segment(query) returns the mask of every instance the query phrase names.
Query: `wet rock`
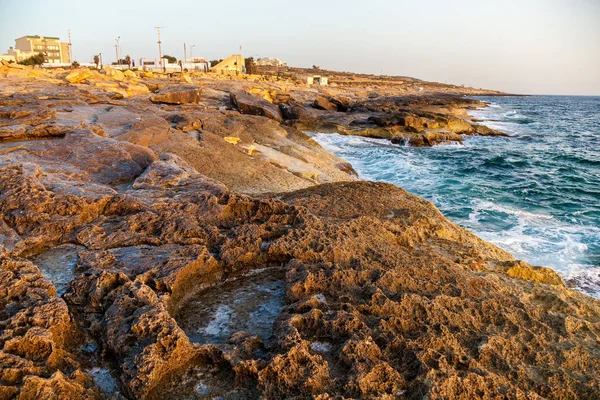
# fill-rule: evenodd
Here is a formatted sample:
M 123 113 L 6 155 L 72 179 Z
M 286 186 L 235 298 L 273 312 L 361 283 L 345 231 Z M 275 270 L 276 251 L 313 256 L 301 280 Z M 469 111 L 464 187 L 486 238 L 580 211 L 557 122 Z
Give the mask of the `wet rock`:
M 198 103 L 201 98 L 201 88 L 197 86 L 189 86 L 179 85 L 177 86 L 170 86 L 162 88 L 155 94 L 150 97 L 151 101 L 155 103 L 182 104 Z
M 451 143 L 454 144 L 462 142 L 462 136 L 451 132 L 437 131 L 439 132 L 434 132 L 410 134 L 401 134 L 392 138 L 392 143 L 402 145 L 406 144 L 417 147 L 428 146 L 432 146 Z
M 178 323 L 186 332 L 191 341 L 201 343 L 226 343 L 231 335 L 239 331 L 243 331 L 252 335 L 259 335 L 264 342 L 269 341 L 272 331 L 272 325 L 281 312 L 284 303 L 285 289 L 282 270 L 265 269 L 251 272 L 250 274 L 231 279 L 223 284 L 215 285 L 209 289 L 199 293 L 180 306 L 180 311 L 175 317 Z
M 477 124 L 472 124 L 472 126 L 474 130 L 477 135 L 486 136 L 503 136 L 507 137 L 508 135 L 504 133 L 487 127 L 483 125 Z

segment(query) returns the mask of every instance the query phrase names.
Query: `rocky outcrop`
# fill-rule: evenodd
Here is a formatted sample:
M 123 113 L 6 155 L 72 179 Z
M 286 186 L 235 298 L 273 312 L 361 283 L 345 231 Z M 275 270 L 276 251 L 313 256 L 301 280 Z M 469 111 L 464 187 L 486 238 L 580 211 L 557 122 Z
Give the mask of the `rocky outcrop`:
M 90 83 L 59 86 L 40 80 L 28 81 L 29 92 L 20 91 L 21 77 L 10 77 L 0 85 L 0 126 L 17 131 L 51 123 L 66 131 L 63 136 L 16 136 L 0 146 L 0 398 L 113 398 L 175 399 L 186 398 L 432 398 L 598 398 L 600 383 L 600 302 L 566 287 L 554 271 L 522 262 L 447 220 L 432 204 L 390 184 L 354 181 L 352 166 L 330 155 L 304 133 L 271 119 L 224 109 L 222 92 L 240 88 L 228 81 L 198 105 L 152 104 L 146 95 L 120 99 Z M 347 112 L 334 114 L 314 109 L 316 122 L 331 130 L 380 133 L 432 142 L 456 134 L 442 125 L 466 130 L 447 113 L 436 113 L 431 99 L 409 104 L 379 96 L 361 105 L 353 99 Z M 286 104 L 309 106 L 312 94 L 292 93 Z M 409 125 L 424 131 L 409 132 Z
M 313 104 L 313 107 L 323 110 L 330 111 L 337 111 L 337 106 L 328 99 L 328 97 L 322 95 L 318 95 Z
M 281 123 L 283 120 L 279 107 L 264 99 L 242 92 L 231 92 L 231 103 L 237 108 L 239 112 L 243 114 L 263 116 Z
M 199 102 L 201 98 L 201 88 L 197 86 L 189 86 L 177 85 L 175 86 L 169 86 L 161 89 L 150 97 L 151 101 L 155 103 L 178 104 L 194 104 Z
M 175 156 L 163 155 L 143 171 L 122 195 L 114 193 L 106 206 L 76 226 L 31 215 L 38 228 L 27 235 L 47 235 L 51 226 L 64 232 L 62 237 L 89 250 L 79 251 L 74 280 L 64 299 L 75 322 L 105 350 L 96 356 L 112 368 L 123 394 L 135 398 L 169 398 L 215 396 L 252 398 L 309 397 L 327 393 L 351 397 L 409 397 L 452 398 L 469 397 L 474 393 L 497 393 L 500 389 L 509 395 L 547 396 L 555 392 L 562 397 L 595 395 L 598 377 L 588 372 L 599 367 L 596 340 L 600 310 L 598 302 L 561 285 L 521 273 L 514 279 L 516 269 L 538 271 L 446 220 L 431 204 L 391 185 L 361 182 L 323 185 L 270 198 L 255 199 L 231 193 L 226 187 L 202 175 Z M 232 334 L 229 345 L 191 341 L 179 313 L 182 309 L 194 315 L 195 295 L 232 279 L 249 279 L 262 268 L 282 268 L 287 300 L 274 320 L 273 337 L 262 337 L 251 331 Z M 47 206 L 50 216 L 79 199 L 55 192 L 56 200 Z M 2 201 L 24 209 L 35 209 L 30 197 L 10 197 Z M 5 181 L 8 189 L 20 186 L 16 181 Z M 261 307 L 259 301 L 247 303 L 247 307 Z M 39 195 L 57 190 L 47 186 Z M 15 390 L 26 390 L 17 381 Z M 224 287 L 215 293 L 226 294 Z
M 38 268 L 28 261 L 11 258 L 3 254 L 0 258 L 0 315 L 2 321 L 0 325 L 0 397 L 6 399 L 68 398 L 103 399 L 102 393 L 96 387 L 91 376 L 82 369 L 87 357 L 78 349 L 84 345 L 84 336 L 73 320 L 64 301 L 56 297 L 56 290 L 52 283 L 43 277 Z

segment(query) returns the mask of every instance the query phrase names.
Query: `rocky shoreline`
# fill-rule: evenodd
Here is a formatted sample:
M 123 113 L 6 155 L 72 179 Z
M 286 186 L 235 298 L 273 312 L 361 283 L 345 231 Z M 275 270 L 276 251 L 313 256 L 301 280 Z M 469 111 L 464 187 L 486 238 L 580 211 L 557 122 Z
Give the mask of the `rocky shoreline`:
M 177 399 L 212 398 L 378 398 L 435 399 L 458 398 L 594 398 L 600 396 L 600 301 L 566 287 L 559 276 L 550 269 L 528 265 L 447 220 L 432 204 L 390 184 L 359 181 L 350 164 L 328 153 L 304 132 L 317 131 L 377 137 L 418 147 L 462 141 L 463 135 L 503 135 L 471 120 L 465 109 L 483 105 L 462 95 L 484 94 L 473 89 L 425 85 L 372 82 L 316 88 L 281 79 L 255 76 L 236 79 L 212 74 L 159 75 L 128 71 L 49 71 L 2 64 L 0 74 L 0 398 Z

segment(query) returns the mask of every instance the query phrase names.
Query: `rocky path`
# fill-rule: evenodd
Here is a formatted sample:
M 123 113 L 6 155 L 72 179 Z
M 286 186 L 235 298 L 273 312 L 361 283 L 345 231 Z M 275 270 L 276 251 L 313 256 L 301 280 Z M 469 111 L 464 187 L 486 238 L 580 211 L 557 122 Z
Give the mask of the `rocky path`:
M 331 155 L 295 127 L 268 115 L 274 103 L 252 92 L 251 84 L 268 91 L 271 84 L 212 80 L 204 76 L 183 85 L 164 79 L 102 75 L 76 79 L 77 75 L 20 70 L 5 72 L 0 88 L 0 398 L 176 399 L 213 398 L 430 398 L 594 398 L 600 396 L 600 302 L 566 287 L 553 271 L 514 260 L 512 256 L 446 220 L 433 205 L 391 185 L 357 181 L 350 166 Z M 395 98 L 375 107 L 403 106 Z M 242 100 L 254 105 L 241 115 Z M 317 118 L 334 118 L 316 110 Z

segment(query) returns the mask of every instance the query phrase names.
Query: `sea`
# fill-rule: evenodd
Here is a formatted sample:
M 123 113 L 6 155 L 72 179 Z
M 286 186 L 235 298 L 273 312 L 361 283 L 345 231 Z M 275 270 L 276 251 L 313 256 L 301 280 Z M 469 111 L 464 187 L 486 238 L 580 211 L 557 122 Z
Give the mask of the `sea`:
M 550 267 L 559 273 L 568 285 L 600 299 L 600 97 L 566 96 L 477 97 L 487 103 L 487 107 L 470 111 L 472 116 L 488 127 L 507 133 L 510 137 L 491 137 L 465 136 L 462 145 L 443 145 L 432 147 L 413 147 L 391 144 L 389 140 L 316 133 L 313 138 L 329 151 L 351 163 L 362 179 L 392 183 L 435 204 L 447 218 L 492 243 L 512 253 L 515 257 L 531 264 Z

